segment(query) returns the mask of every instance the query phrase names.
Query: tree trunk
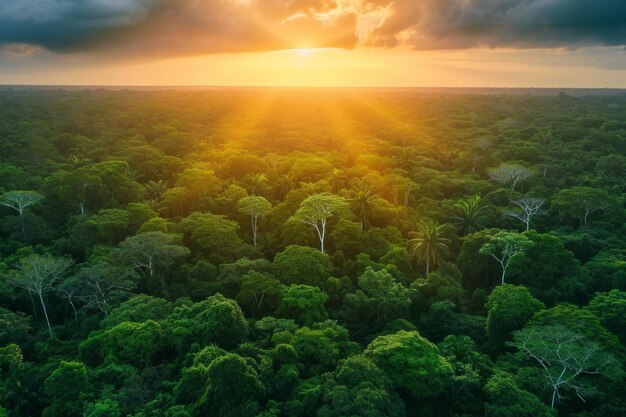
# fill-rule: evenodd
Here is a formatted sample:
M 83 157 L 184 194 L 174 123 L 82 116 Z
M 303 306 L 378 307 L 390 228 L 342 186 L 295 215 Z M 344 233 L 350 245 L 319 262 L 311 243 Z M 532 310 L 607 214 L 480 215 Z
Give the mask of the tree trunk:
M 38 314 L 36 310 L 36 308 L 32 294 L 33 293 L 29 291 L 31 302 L 33 310 L 34 315 L 37 322 L 39 321 Z
M 556 398 L 557 390 L 556 388 L 553 388 L 553 391 L 551 401 L 551 409 L 554 409 L 555 402 Z
M 253 245 L 256 246 L 256 232 L 257 226 L 256 219 L 254 215 L 251 216 L 251 217 L 253 236 Z
M 74 315 L 75 319 L 75 323 L 77 324 L 78 323 L 78 319 L 77 312 L 76 308 L 72 300 L 68 296 L 68 300 L 73 310 Z
M 20 216 L 19 214 L 20 219 L 21 229 L 23 237 L 23 239 L 26 239 L 26 237 L 24 225 L 22 212 L 20 209 Z
M 321 249 L 321 253 L 324 253 L 324 245 L 325 231 L 326 227 L 324 223 L 322 226 L 322 231 L 320 237 Z
M 151 292 L 153 289 L 153 285 L 152 287 L 153 281 L 153 265 L 151 257 L 149 260 L 149 278 L 148 287 Z
M 429 271 L 430 261 L 429 263 L 430 259 L 430 256 L 427 256 L 426 263 L 426 275 L 428 275 Z
M 47 312 L 47 311 L 43 297 L 41 292 L 38 293 L 40 301 L 45 317 L 51 339 L 55 338 L 54 337 L 52 331 L 51 326 Z
M 505 283 L 505 276 L 506 270 L 503 266 L 501 278 L 501 284 L 504 285 Z

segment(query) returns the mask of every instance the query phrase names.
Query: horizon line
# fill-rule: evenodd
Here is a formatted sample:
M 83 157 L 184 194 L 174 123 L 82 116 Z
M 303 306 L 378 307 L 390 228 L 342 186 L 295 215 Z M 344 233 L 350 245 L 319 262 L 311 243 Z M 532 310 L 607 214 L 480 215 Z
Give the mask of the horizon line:
M 165 89 L 170 90 L 183 89 L 187 90 L 194 89 L 215 90 L 236 89 L 241 90 L 264 89 L 275 89 L 340 90 L 452 90 L 526 90 L 549 91 L 559 90 L 576 91 L 605 91 L 626 92 L 626 87 L 580 87 L 558 86 L 543 87 L 535 86 L 414 86 L 339 86 L 273 85 L 223 85 L 201 84 L 147 84 L 143 85 L 123 84 L 10 84 L 0 83 L 0 89 L 24 89 L 28 88 L 55 89 L 133 89 L 137 90 L 146 89 Z

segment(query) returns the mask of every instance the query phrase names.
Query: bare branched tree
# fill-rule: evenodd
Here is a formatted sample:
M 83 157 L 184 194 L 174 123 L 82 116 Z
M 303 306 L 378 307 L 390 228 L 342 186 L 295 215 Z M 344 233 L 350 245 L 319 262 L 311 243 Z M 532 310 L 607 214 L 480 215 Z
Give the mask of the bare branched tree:
M 533 172 L 528 168 L 517 164 L 503 163 L 496 168 L 489 170 L 488 174 L 491 179 L 500 183 L 511 186 L 511 191 L 515 191 L 515 187 L 521 182 L 533 176 Z
M 530 228 L 530 223 L 533 216 L 545 214 L 543 207 L 546 199 L 533 197 L 525 196 L 511 202 L 518 207 L 504 212 L 505 215 L 516 218 L 525 223 L 527 232 Z
M 619 367 L 617 360 L 609 353 L 603 351 L 596 343 L 564 326 L 530 326 L 514 333 L 514 341 L 509 343 L 526 356 L 534 360 L 542 369 L 545 380 L 552 390 L 550 402 L 551 408 L 554 408 L 556 401 L 562 399 L 564 390 L 572 390 L 583 402 L 585 391 L 583 380 L 584 375 L 600 375 L 611 376 Z
M 37 296 L 41 304 L 44 314 L 51 339 L 54 338 L 44 297 L 46 294 L 55 289 L 58 282 L 66 273 L 72 263 L 71 259 L 54 257 L 47 255 L 43 256 L 34 254 L 21 259 L 12 273 L 9 278 L 9 282 L 16 287 L 21 288 Z

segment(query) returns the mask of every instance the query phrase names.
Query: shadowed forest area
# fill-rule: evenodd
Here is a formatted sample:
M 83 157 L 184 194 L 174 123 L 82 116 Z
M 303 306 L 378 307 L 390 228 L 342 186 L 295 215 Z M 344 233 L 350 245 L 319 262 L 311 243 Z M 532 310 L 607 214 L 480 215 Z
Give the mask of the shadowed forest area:
M 448 94 L 404 91 L 326 90 L 115 91 L 109 90 L 3 90 L 0 96 L 0 416 L 21 417 L 306 417 L 482 417 L 613 417 L 626 415 L 624 375 L 626 332 L 626 94 L 571 96 Z

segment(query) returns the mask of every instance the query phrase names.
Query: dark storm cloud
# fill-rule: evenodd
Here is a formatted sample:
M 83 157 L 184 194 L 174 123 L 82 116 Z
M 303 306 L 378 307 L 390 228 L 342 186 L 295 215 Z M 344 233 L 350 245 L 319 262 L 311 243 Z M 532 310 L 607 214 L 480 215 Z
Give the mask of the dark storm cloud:
M 0 3 L 0 41 L 7 43 L 28 43 L 41 45 L 52 50 L 61 51 L 70 50 L 92 43 L 100 36 L 108 32 L 132 26 L 143 20 L 149 13 L 152 8 L 158 5 L 158 0 L 114 0 L 110 1 L 100 0 L 22 0 Z
M 370 32 L 367 43 L 374 45 L 389 46 L 405 43 L 416 49 L 462 49 L 472 47 L 511 47 L 522 48 L 602 46 L 626 45 L 626 0 L 413 0 L 394 0 L 390 6 L 390 14 L 381 24 Z M 386 4 L 385 0 L 378 2 L 374 0 L 372 4 Z
M 334 1 L 289 0 L 22 0 L 9 4 L 0 3 L 0 43 L 24 43 L 40 45 L 54 52 L 67 52 L 99 50 L 131 51 L 135 53 L 157 54 L 219 52 L 273 49 L 292 47 L 299 42 L 315 42 L 315 46 L 333 46 L 350 48 L 356 45 L 357 38 L 354 32 L 357 17 L 353 12 L 340 10 Z
M 24 44 L 37 45 L 55 52 L 97 51 L 153 55 L 189 54 L 211 52 L 246 51 L 312 46 L 326 46 L 351 48 L 360 44 L 383 47 L 406 45 L 416 49 L 461 49 L 480 46 L 521 48 L 609 46 L 626 44 L 626 0 L 12 0 L 0 1 L 0 44 Z

